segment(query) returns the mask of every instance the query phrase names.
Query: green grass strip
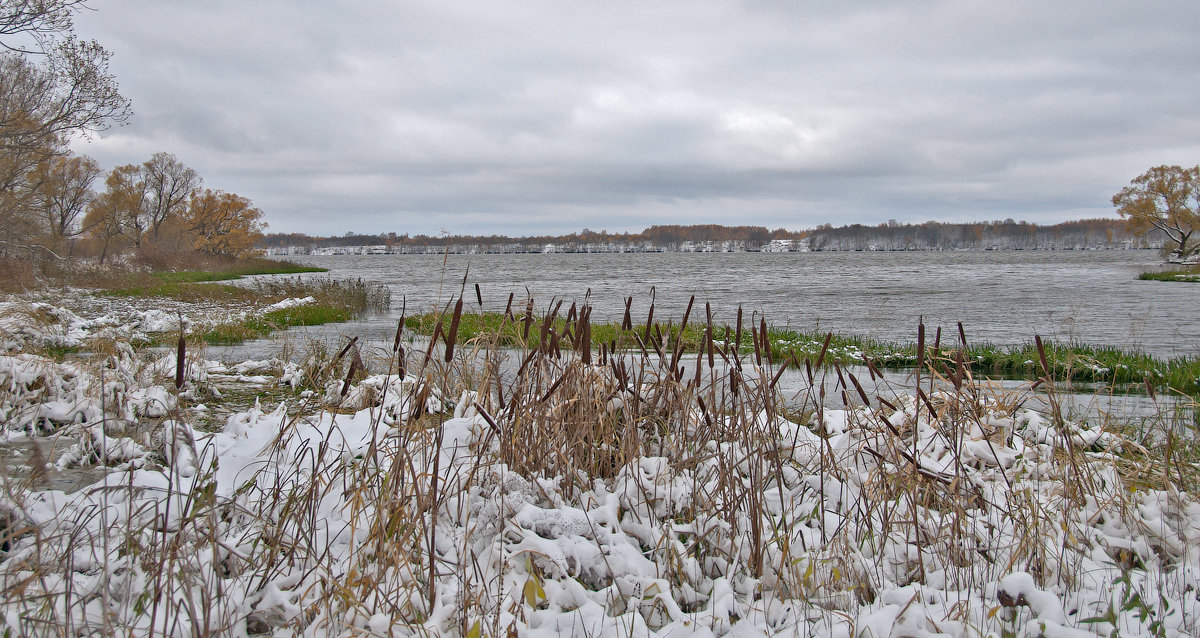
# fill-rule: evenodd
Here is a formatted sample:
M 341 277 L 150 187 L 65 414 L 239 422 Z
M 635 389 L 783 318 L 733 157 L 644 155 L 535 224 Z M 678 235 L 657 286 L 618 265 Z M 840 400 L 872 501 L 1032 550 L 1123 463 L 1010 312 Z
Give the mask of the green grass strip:
M 160 284 L 103 290 L 100 294 L 113 297 L 138 298 L 153 298 L 160 297 L 192 302 L 203 301 L 225 301 L 241 299 L 255 299 L 252 291 L 240 287 L 220 284 L 209 284 L 186 282 L 166 282 Z
M 1200 393 L 1200 357 L 1182 357 L 1164 360 L 1142 353 L 1116 348 L 1044 341 L 1043 345 L 1052 378 L 1057 382 L 1109 384 L 1117 391 L 1144 392 L 1149 385 L 1159 391 L 1175 391 L 1194 396 Z M 917 344 L 884 341 L 867 337 L 767 328 L 771 360 L 777 363 L 786 360 L 817 362 L 824 348 L 824 364 L 857 365 L 869 358 L 878 368 L 909 369 L 917 366 Z M 591 324 L 592 347 L 598 349 L 601 344 L 615 344 L 619 350 L 645 348 L 653 353 L 656 343 L 666 352 L 680 342 L 685 352 L 696 352 L 704 342 L 705 325 L 691 322 L 681 334 L 677 325 L 657 324 L 648 332 L 643 324 L 624 331 L 617 322 Z M 997 378 L 1036 380 L 1043 376 L 1041 357 L 1035 345 L 1031 342 L 1014 346 L 999 346 L 992 344 L 969 344 L 962 352 L 963 363 L 973 374 Z M 463 313 L 458 328 L 458 343 L 480 341 L 506 347 L 533 348 L 541 344 L 542 320 L 536 316 L 526 332 L 523 317 L 506 317 L 499 313 Z M 959 347 L 944 341 L 938 349 L 927 343 L 926 361 L 948 375 L 956 369 Z M 406 329 L 425 335 L 432 334 L 440 317 L 435 312 L 407 318 Z M 559 317 L 553 327 L 563 350 L 571 349 L 575 328 Z M 737 330 L 723 326 L 714 326 L 714 342 L 723 349 L 732 350 Z M 747 325 L 742 331 L 738 350 L 743 356 L 755 354 L 751 328 Z M 449 317 L 444 317 L 444 330 L 449 324 Z
M 1193 283 L 1200 282 L 1200 271 L 1196 268 L 1189 268 L 1191 269 L 1176 270 L 1160 272 L 1148 272 L 1140 274 L 1138 280 L 1157 281 L 1180 282 L 1188 282 Z
M 309 326 L 348 321 L 355 318 L 354 313 L 346 308 L 320 304 L 310 304 L 284 309 L 276 310 L 246 318 L 240 321 L 222 324 L 195 335 L 210 345 L 234 345 L 247 340 L 265 337 L 277 330 L 300 326 Z

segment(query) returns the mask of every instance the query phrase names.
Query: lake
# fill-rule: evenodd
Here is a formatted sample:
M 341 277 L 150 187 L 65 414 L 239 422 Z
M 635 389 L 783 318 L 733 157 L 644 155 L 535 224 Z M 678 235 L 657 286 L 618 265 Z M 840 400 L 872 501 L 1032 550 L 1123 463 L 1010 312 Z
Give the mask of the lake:
M 444 305 L 459 294 L 465 274 L 467 303 L 475 305 L 474 284 L 480 284 L 485 309 L 502 311 L 511 292 L 518 301 L 531 293 L 540 312 L 557 298 L 581 302 L 589 288 L 594 320 L 620 319 L 626 296 L 634 296 L 635 322 L 644 321 L 653 293 L 656 319 L 679 321 L 691 295 L 697 296 L 693 318 L 702 317 L 704 302 L 711 303 L 716 321 L 732 323 L 740 304 L 746 314 L 763 313 L 771 326 L 871 336 L 887 340 L 915 341 L 918 322 L 923 319 L 931 336 L 938 325 L 953 336 L 960 321 L 970 341 L 1010 345 L 1032 341 L 1034 334 L 1050 339 L 1141 350 L 1162 357 L 1200 354 L 1200 285 L 1136 280 L 1138 273 L 1164 267 L 1156 251 L 1122 251 L 843 252 L 797 253 L 714 253 L 295 256 L 291 260 L 330 269 L 329 276 L 363 278 L 389 285 L 394 297 L 392 316 L 370 319 L 363 328 L 383 329 L 397 318 L 404 298 L 410 313 Z

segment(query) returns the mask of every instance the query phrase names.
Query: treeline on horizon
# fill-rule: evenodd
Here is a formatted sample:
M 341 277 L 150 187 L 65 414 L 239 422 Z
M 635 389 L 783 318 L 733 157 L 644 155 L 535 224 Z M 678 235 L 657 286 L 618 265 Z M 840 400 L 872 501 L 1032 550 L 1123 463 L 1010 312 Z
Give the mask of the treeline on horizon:
M 1139 247 L 1156 247 L 1162 243 L 1157 237 L 1130 234 L 1124 220 L 1099 218 L 1070 221 L 1046 225 L 1008 219 L 1003 221 L 958 223 L 925 222 L 920 224 L 899 223 L 894 220 L 877 225 L 854 224 L 837 227 L 826 223 L 809 230 L 795 231 L 780 228 L 771 230 L 763 226 L 731 226 L 712 224 L 688 225 L 653 225 L 640 232 L 611 233 L 587 229 L 569 234 L 513 237 L 501 235 L 413 235 L 390 232 L 378 234 L 347 233 L 339 236 L 313 236 L 301 233 L 272 233 L 264 235 L 258 246 L 262 248 L 284 248 L 289 246 L 330 247 L 375 245 L 396 246 L 423 246 L 520 245 L 525 246 L 622 243 L 627 244 L 651 244 L 664 247 L 677 246 L 685 242 L 697 243 L 735 241 L 749 247 L 763 246 L 774 240 L 790 240 L 799 242 L 811 250 L 879 250 L 979 248 L 997 247 L 1034 249 L 1079 245 L 1113 245 L 1129 242 Z

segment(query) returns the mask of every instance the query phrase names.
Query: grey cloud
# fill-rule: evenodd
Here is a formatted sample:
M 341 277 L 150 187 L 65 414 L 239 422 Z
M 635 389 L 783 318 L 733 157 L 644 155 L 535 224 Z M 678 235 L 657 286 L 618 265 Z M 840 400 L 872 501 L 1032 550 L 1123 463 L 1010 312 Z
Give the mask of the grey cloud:
M 113 66 L 137 112 L 134 123 L 80 149 L 111 165 L 143 160 L 156 150 L 172 151 L 204 175 L 209 185 L 245 194 L 266 210 L 273 230 L 317 233 L 359 231 L 506 233 L 636 229 L 650 224 L 732 221 L 798 228 L 828 222 L 1015 217 L 1047 222 L 1087 215 L 1112 215 L 1109 196 L 1153 163 L 1200 163 L 1200 120 L 1195 113 L 1200 7 L 1191 2 L 872 2 L 810 7 L 788 2 L 424 2 L 176 3 L 124 0 L 80 16 L 79 30 L 115 51 Z

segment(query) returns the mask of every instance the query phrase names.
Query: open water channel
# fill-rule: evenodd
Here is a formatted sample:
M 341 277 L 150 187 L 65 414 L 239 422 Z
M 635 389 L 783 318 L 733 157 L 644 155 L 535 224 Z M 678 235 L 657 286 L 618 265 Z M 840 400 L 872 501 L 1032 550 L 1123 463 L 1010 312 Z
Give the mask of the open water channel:
M 1156 250 L 1106 251 L 849 252 L 791 253 L 712 253 L 302 256 L 289 259 L 329 269 L 329 276 L 362 278 L 389 285 L 394 297 L 392 316 L 369 319 L 366 324 L 393 325 L 405 298 L 410 312 L 445 304 L 458 293 L 466 276 L 468 302 L 474 302 L 474 284 L 479 283 L 486 310 L 503 310 L 510 292 L 520 301 L 529 293 L 542 311 L 556 298 L 580 302 L 589 290 L 595 320 L 619 319 L 624 309 L 624 297 L 634 296 L 634 310 L 643 320 L 653 295 L 657 318 L 679 320 L 692 294 L 700 310 L 709 301 L 717 321 L 731 323 L 739 305 L 747 312 L 765 313 L 769 325 L 871 336 L 892 341 L 915 341 L 917 322 L 923 319 L 930 332 L 940 325 L 954 335 L 961 321 L 970 341 L 1015 344 L 1031 341 L 1036 333 L 1047 339 L 1135 349 L 1166 358 L 1200 353 L 1200 286 L 1137 280 L 1138 273 L 1164 267 Z

